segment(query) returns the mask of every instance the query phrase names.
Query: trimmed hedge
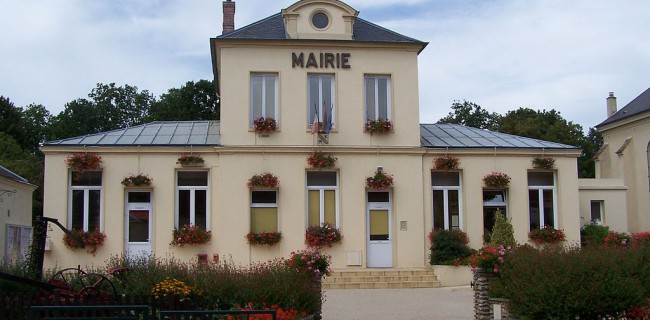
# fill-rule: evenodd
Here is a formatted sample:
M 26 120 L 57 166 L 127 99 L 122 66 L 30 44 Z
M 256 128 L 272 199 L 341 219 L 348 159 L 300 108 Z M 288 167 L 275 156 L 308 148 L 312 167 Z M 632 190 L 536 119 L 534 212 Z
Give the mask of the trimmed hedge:
M 467 246 L 469 241 L 467 236 L 463 231 L 457 230 L 432 230 L 429 234 L 429 239 L 431 243 L 430 252 L 430 265 L 452 265 L 456 259 L 461 259 L 469 257 L 473 252 L 471 248 Z

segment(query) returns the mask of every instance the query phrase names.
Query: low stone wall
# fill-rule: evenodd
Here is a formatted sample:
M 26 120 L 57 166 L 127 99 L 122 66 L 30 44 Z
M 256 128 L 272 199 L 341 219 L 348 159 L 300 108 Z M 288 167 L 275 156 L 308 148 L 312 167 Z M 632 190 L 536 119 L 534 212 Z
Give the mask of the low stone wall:
M 459 266 L 437 265 L 433 265 L 432 267 L 435 273 L 437 280 L 440 281 L 441 287 L 464 286 L 469 286 L 473 278 L 472 272 L 470 267 L 466 266 Z

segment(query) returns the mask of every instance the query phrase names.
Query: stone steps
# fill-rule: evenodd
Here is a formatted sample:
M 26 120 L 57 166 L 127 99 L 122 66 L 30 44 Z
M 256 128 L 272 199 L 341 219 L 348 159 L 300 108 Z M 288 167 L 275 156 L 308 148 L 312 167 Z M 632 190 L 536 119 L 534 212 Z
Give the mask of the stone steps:
M 332 275 L 325 277 L 322 284 L 322 289 L 395 289 L 418 288 L 433 288 L 440 287 L 440 281 L 438 281 L 432 269 L 388 269 L 384 270 L 366 269 L 361 270 L 337 270 L 333 271 Z

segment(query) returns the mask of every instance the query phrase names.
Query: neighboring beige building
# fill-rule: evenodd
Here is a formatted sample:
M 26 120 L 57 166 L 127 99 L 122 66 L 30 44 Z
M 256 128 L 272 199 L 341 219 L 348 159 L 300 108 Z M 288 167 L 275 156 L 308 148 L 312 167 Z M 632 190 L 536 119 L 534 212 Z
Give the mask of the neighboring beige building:
M 337 0 L 302 0 L 266 19 L 211 39 L 216 88 L 221 100 L 221 121 L 156 122 L 131 128 L 45 143 L 45 209 L 69 227 L 99 228 L 108 235 L 105 244 L 94 256 L 64 248 L 59 229 L 49 233 L 54 241 L 45 261 L 49 265 L 101 264 L 112 254 L 125 252 L 175 256 L 182 259 L 195 259 L 198 253 L 243 264 L 284 256 L 304 247 L 305 230 L 309 225 L 330 222 L 340 228 L 344 236 L 342 243 L 323 249 L 333 256 L 334 268 L 399 268 L 428 266 L 428 233 L 433 228 L 460 228 L 468 233 L 473 248 L 481 247 L 483 235 L 491 229 L 494 212 L 501 208 L 513 221 L 517 241 L 524 243 L 530 229 L 548 224 L 565 230 L 569 242 L 579 242 L 578 189 L 576 159 L 580 152 L 576 147 L 455 125 L 419 124 L 417 56 L 427 44 L 396 33 L 357 17 L 359 12 Z M 189 222 L 212 231 L 212 239 L 208 244 L 180 247 L 170 246 L 173 228 Z M 66 168 L 65 158 L 75 152 L 93 152 L 102 156 L 102 170 L 78 174 Z M 282 242 L 272 247 L 248 245 L 244 236 L 251 231 L 282 231 Z M 251 176 L 269 171 L 280 179 L 279 188 L 249 190 L 245 185 Z M 394 186 L 386 190 L 367 190 L 365 180 L 379 169 L 395 178 Z M 318 149 L 338 158 L 333 168 L 313 169 L 306 162 L 308 154 Z M 119 183 L 126 175 L 141 172 L 153 177 L 153 185 L 145 188 L 125 188 Z M 509 186 L 501 189 L 484 188 L 482 178 L 495 170 L 513 177 Z M 448 154 L 460 158 L 460 168 L 447 173 L 433 171 L 433 159 Z M 363 132 L 367 120 L 390 119 L 395 129 L 382 135 Z M 279 129 L 267 135 L 255 133 L 252 122 L 258 116 L 276 119 Z M 175 162 L 183 153 L 200 154 L 205 161 L 201 167 L 183 167 Z M 548 170 L 533 169 L 531 160 L 537 156 L 555 157 L 555 168 Z M 234 2 L 224 1 L 225 22 L 233 21 Z M 331 128 L 330 134 L 312 135 L 314 121 Z
M 617 111 L 617 102 L 612 91 L 607 99 L 608 118 L 595 127 L 602 133 L 604 143 L 596 158 L 596 179 L 580 179 L 580 211 L 583 222 L 597 219 L 614 230 L 635 233 L 650 230 L 650 89 L 648 89 L 621 109 Z
M 36 186 L 29 184 L 27 180 L 23 178 L 2 166 L 0 166 L 0 247 L 3 251 L 3 258 L 5 262 L 14 263 L 24 261 L 31 239 L 32 229 L 32 196 Z

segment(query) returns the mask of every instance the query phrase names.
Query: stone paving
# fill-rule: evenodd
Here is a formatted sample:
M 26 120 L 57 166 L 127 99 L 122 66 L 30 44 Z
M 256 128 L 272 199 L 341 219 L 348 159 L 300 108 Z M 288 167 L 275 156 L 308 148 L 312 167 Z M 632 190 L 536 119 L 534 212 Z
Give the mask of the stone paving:
M 474 314 L 473 305 L 473 292 L 470 286 L 464 287 L 427 288 L 417 289 L 332 289 L 324 291 L 325 299 L 322 315 L 324 320 L 353 320 L 370 319 L 374 320 L 387 319 L 427 320 L 448 319 L 473 319 Z

